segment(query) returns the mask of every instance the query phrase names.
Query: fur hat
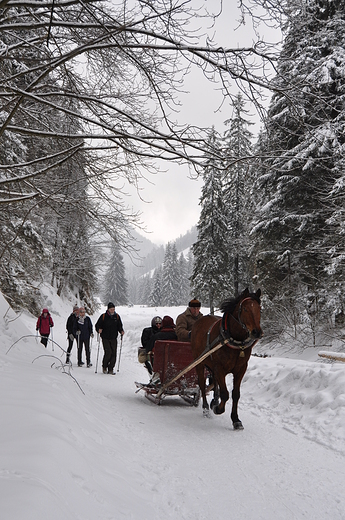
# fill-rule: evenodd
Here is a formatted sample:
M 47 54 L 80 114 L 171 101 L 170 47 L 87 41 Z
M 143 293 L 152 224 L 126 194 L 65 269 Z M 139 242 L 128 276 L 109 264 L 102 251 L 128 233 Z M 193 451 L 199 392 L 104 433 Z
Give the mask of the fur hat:
M 115 304 L 111 302 L 109 302 L 107 307 L 108 309 L 113 308 L 115 308 Z
M 173 319 L 169 316 L 164 316 L 162 322 L 162 326 L 163 330 L 165 328 L 174 329 L 175 327 L 175 325 Z
M 195 307 L 200 308 L 201 306 L 201 305 L 200 301 L 195 298 L 191 300 L 188 305 L 190 307 Z

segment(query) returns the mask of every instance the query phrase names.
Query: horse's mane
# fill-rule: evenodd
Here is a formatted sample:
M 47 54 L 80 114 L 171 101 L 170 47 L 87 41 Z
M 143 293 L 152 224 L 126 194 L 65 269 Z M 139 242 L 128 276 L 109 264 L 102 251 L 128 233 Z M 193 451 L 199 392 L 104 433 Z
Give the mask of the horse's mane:
M 224 313 L 230 313 L 234 312 L 236 306 L 242 299 L 250 297 L 251 298 L 255 300 L 260 304 L 260 297 L 255 293 L 249 293 L 248 289 L 245 290 L 245 291 L 235 298 L 226 299 L 220 304 L 219 309 Z

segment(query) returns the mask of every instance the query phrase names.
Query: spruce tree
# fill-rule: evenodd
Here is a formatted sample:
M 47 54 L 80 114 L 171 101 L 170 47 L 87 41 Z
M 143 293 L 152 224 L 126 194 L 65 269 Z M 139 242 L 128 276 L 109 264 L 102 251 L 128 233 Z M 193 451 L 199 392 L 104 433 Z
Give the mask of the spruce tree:
M 197 226 L 198 232 L 198 237 L 192 248 L 194 259 L 193 272 L 191 278 L 191 284 L 193 295 L 209 305 L 211 313 L 213 313 L 215 304 L 220 302 L 228 295 L 229 285 L 227 230 L 227 214 L 224 199 L 222 178 L 223 174 L 222 161 L 212 157 L 206 163 L 203 172 L 204 184 L 200 200 L 201 212 Z M 209 151 L 215 154 L 221 147 L 221 139 L 213 127 L 209 136 L 208 145 Z
M 150 296 L 150 305 L 154 307 L 161 306 L 162 304 L 162 267 L 157 267 L 154 272 L 152 279 L 152 290 Z
M 162 284 L 162 304 L 166 306 L 175 306 L 179 305 L 179 271 L 177 255 L 177 251 L 176 244 L 168 242 L 166 249 L 164 261 L 163 265 Z
M 252 142 L 253 136 L 248 128 L 252 123 L 246 117 L 248 113 L 245 108 L 245 103 L 242 95 L 238 94 L 235 100 L 232 117 L 224 123 L 230 127 L 224 132 L 224 157 L 226 169 L 226 177 L 224 183 L 224 197 L 227 210 L 227 233 L 226 237 L 228 244 L 229 264 L 233 277 L 233 292 L 236 297 L 239 293 L 239 286 L 244 288 L 251 283 L 251 275 L 248 260 L 250 247 L 249 234 L 249 213 L 252 208 L 250 200 L 251 181 L 249 173 L 250 169 L 250 161 L 253 151 Z
M 312 328 L 313 321 L 329 315 L 329 309 L 334 310 L 336 287 L 341 284 L 340 294 L 344 294 L 344 277 L 341 266 L 344 248 L 343 218 L 344 186 L 345 81 L 345 1 L 315 1 L 299 3 L 298 9 L 292 9 L 286 27 L 286 35 L 278 66 L 278 73 L 274 83 L 276 91 L 270 104 L 265 134 L 260 137 L 259 152 L 262 158 L 258 166 L 257 200 L 258 204 L 257 217 L 253 227 L 257 251 L 257 269 L 258 281 L 265 284 L 264 289 L 272 301 L 282 302 L 303 320 L 306 315 Z
M 183 253 L 181 253 L 178 260 L 179 280 L 179 305 L 186 305 L 190 298 L 190 284 L 188 267 L 188 263 L 185 258 Z
M 123 258 L 120 247 L 113 241 L 111 248 L 109 265 L 104 277 L 104 292 L 103 297 L 104 305 L 111 301 L 116 305 L 128 305 L 128 283 L 125 274 L 125 268 Z

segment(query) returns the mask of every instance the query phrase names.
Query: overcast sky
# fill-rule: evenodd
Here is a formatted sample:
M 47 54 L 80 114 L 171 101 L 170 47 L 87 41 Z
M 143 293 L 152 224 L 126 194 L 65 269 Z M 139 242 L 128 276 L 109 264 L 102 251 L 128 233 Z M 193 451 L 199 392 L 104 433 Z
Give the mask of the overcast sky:
M 162 171 L 157 175 L 149 177 L 150 182 L 143 181 L 140 186 L 142 190 L 141 194 L 146 202 L 140 201 L 135 192 L 130 190 L 131 196 L 127 201 L 134 210 L 142 212 L 142 221 L 148 232 L 145 236 L 155 243 L 164 245 L 182 235 L 198 222 L 200 211 L 199 201 L 202 185 L 202 180 L 192 180 L 188 174 L 188 168 L 171 163 L 163 165 L 168 171 Z M 203 127 L 210 127 L 214 125 L 217 131 L 224 131 L 223 122 L 231 117 L 232 109 L 230 102 L 226 103 L 218 111 L 222 98 L 214 84 L 209 82 L 199 72 L 188 78 L 187 83 L 190 94 L 181 98 L 182 104 L 180 118 L 186 122 Z M 215 27 L 210 30 L 211 34 L 216 30 L 215 41 L 224 47 L 250 46 L 255 36 L 249 23 L 236 30 L 239 13 L 236 0 L 225 0 L 223 7 L 223 11 Z M 215 8 L 221 4 L 218 0 L 207 0 L 207 4 Z M 256 115 L 257 126 L 249 128 L 253 132 L 258 131 L 260 126 Z

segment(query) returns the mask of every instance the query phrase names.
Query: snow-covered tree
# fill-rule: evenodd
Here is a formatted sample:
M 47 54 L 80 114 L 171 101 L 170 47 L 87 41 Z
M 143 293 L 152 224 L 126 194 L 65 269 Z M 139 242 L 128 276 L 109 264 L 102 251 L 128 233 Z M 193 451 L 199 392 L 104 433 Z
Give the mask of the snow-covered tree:
M 244 288 L 251 284 L 251 275 L 248 261 L 250 249 L 249 235 L 250 227 L 250 214 L 252 207 L 250 193 L 251 189 L 250 164 L 253 151 L 252 146 L 253 134 L 248 130 L 252 122 L 247 118 L 248 112 L 245 108 L 245 104 L 242 94 L 238 94 L 234 102 L 232 118 L 224 122 L 228 127 L 224 134 L 224 158 L 226 170 L 224 185 L 224 198 L 227 211 L 227 233 L 225 238 L 228 244 L 229 266 L 233 274 L 233 293 L 236 297 L 239 293 L 239 286 Z
M 163 305 L 162 304 L 162 276 L 163 270 L 161 266 L 155 269 L 154 272 L 152 279 L 152 290 L 150 296 L 150 305 L 154 307 Z
M 175 306 L 179 305 L 179 270 L 176 244 L 168 242 L 166 249 L 164 261 L 163 266 L 162 281 L 161 285 L 162 289 L 162 304 L 166 306 Z
M 345 244 L 343 226 L 344 204 L 344 184 L 345 82 L 344 78 L 345 62 L 345 1 L 322 1 L 310 0 L 292 4 L 285 30 L 286 34 L 274 84 L 276 90 L 269 109 L 265 135 L 261 135 L 259 152 L 262 158 L 258 166 L 257 200 L 258 204 L 257 218 L 254 227 L 257 252 L 257 277 L 272 300 L 284 300 L 302 316 L 305 311 L 310 321 L 333 312 L 328 306 L 329 296 L 333 300 L 337 287 L 342 286 L 341 295 L 345 291 L 343 261 Z
M 192 248 L 194 257 L 194 263 L 191 284 L 193 295 L 209 305 L 212 314 L 215 303 L 219 303 L 228 295 L 229 281 L 229 264 L 227 246 L 227 213 L 224 201 L 223 184 L 224 171 L 221 162 L 216 159 L 210 159 L 206 161 L 203 173 L 204 184 L 200 200 L 201 212 L 197 226 L 198 232 L 198 238 Z M 219 150 L 221 146 L 221 139 L 213 127 L 209 135 L 208 146 L 210 152 Z
M 125 274 L 125 268 L 123 258 L 120 247 L 117 243 L 113 242 L 111 248 L 109 265 L 105 273 L 104 280 L 104 291 L 103 300 L 106 305 L 110 301 L 117 305 L 126 305 L 128 302 L 128 283 Z
M 189 277 L 190 275 L 188 267 L 188 263 L 185 258 L 183 253 L 181 253 L 178 260 L 179 284 L 179 305 L 186 305 L 190 298 L 190 282 Z

